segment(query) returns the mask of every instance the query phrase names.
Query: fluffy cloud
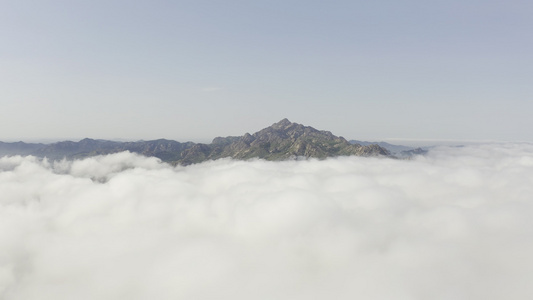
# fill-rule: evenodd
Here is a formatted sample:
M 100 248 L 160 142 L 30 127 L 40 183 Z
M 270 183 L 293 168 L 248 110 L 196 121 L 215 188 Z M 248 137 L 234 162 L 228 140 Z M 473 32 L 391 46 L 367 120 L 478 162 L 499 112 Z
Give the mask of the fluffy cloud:
M 216 299 L 530 299 L 533 295 L 533 258 L 533 146 L 529 144 L 492 144 L 457 148 L 437 148 L 424 157 L 408 160 L 348 157 L 325 160 L 275 162 L 222 160 L 184 167 L 171 167 L 155 159 L 124 153 L 73 161 L 49 162 L 30 157 L 0 157 L 0 299 Z

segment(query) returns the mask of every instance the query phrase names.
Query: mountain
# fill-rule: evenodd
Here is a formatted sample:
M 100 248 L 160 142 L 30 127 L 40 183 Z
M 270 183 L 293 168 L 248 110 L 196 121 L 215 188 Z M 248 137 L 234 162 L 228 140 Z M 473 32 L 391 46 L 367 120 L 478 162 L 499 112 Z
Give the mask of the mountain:
M 328 131 L 322 131 L 284 119 L 253 134 L 247 133 L 240 137 L 216 137 L 211 144 L 197 144 L 182 153 L 182 164 L 189 164 L 211 159 L 227 157 L 238 159 L 260 158 L 268 160 L 283 160 L 300 157 L 311 158 L 321 158 L 352 155 L 363 156 L 390 156 L 389 151 L 376 145 L 363 146 L 359 145 L 353 145 L 343 138 L 334 135 Z
M 96 140 L 87 138 L 78 142 L 66 141 L 59 142 L 43 146 L 29 154 L 41 157 L 47 157 L 51 159 L 61 159 L 64 157 L 71 159 L 88 157 L 97 155 L 101 155 L 127 151 L 144 155 L 157 157 L 166 162 L 177 161 L 181 159 L 181 152 L 195 144 L 191 142 L 181 143 L 176 141 L 163 139 L 148 141 L 126 142 L 120 142 L 104 140 Z
M 64 141 L 51 144 L 0 143 L 0 155 L 31 155 L 53 159 L 71 158 L 80 158 L 126 151 L 137 153 L 147 156 L 155 156 L 166 162 L 184 165 L 228 157 L 236 159 L 244 159 L 259 158 L 267 160 L 282 160 L 300 158 L 322 158 L 353 155 L 360 156 L 390 156 L 390 151 L 376 144 L 368 145 L 352 144 L 343 138 L 335 136 L 331 132 L 319 130 L 284 119 L 253 134 L 246 133 L 242 136 L 216 137 L 210 144 L 194 143 L 190 142 L 182 143 L 175 141 L 162 139 L 149 141 L 121 142 L 103 140 L 85 139 L 78 142 Z
M 397 156 L 401 158 L 410 158 L 414 156 L 421 155 L 425 155 L 429 152 L 427 151 L 429 150 L 418 147 L 420 148 L 416 148 L 409 150 L 401 151 Z
M 50 159 L 62 159 L 63 157 L 74 158 L 80 158 L 116 152 L 114 149 L 119 149 L 122 143 L 118 142 L 103 140 L 95 140 L 86 138 L 78 142 L 68 141 L 64 141 L 46 145 L 37 149 L 30 154 L 40 157 L 46 157 Z
M 10 143 L 0 142 L 0 156 L 21 155 L 31 155 L 33 152 L 42 147 L 46 145 L 42 144 L 30 143 L 25 143 L 20 141 L 18 142 Z
M 382 142 L 370 142 L 366 141 L 350 140 L 349 142 L 352 144 L 359 144 L 364 146 L 369 145 L 375 144 L 380 146 L 388 150 L 393 154 L 398 154 L 402 152 L 403 151 L 407 151 L 415 149 L 416 148 L 400 145 L 396 145 L 381 141 Z
M 373 144 L 378 145 L 386 149 L 393 155 L 399 158 L 404 159 L 419 155 L 423 155 L 427 154 L 428 150 L 435 146 L 417 147 L 411 147 L 400 145 L 391 144 L 386 142 L 372 142 L 353 140 L 348 141 L 352 144 L 359 144 L 364 146 Z

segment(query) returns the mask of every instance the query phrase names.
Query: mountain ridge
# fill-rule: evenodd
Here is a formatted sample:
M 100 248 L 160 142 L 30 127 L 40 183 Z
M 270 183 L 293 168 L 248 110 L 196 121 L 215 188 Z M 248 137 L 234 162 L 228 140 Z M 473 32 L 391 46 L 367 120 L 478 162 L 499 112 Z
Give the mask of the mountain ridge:
M 247 159 L 257 158 L 268 160 L 282 160 L 293 159 L 298 157 L 323 159 L 329 157 L 354 155 L 359 156 L 392 156 L 388 150 L 378 145 L 366 145 L 352 144 L 342 137 L 335 136 L 330 132 L 291 122 L 286 118 L 252 134 L 248 133 L 240 136 L 215 137 L 210 144 L 188 142 L 184 143 L 172 140 L 162 139 L 148 141 L 122 142 L 85 138 L 78 142 L 68 141 L 63 141 L 50 144 L 35 144 L 20 142 L 16 143 L 6 143 L 0 142 L 0 155 L 31 155 L 53 159 L 60 159 L 64 158 L 73 159 L 128 151 L 147 156 L 159 157 L 162 161 L 174 164 L 187 165 L 220 158 Z

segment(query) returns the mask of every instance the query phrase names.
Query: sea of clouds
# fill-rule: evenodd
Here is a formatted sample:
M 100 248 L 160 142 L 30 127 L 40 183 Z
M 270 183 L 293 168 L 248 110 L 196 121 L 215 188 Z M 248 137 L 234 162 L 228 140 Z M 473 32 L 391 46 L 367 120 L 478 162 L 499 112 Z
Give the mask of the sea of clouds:
M 0 300 L 161 299 L 351 299 L 451 299 L 456 300 L 533 299 L 533 144 L 489 144 L 454 148 L 440 147 L 412 160 L 348 157 L 324 160 L 273 162 L 220 160 L 184 167 L 172 167 L 157 160 L 125 152 L 81 160 L 55 162 L 20 156 L 0 158 Z

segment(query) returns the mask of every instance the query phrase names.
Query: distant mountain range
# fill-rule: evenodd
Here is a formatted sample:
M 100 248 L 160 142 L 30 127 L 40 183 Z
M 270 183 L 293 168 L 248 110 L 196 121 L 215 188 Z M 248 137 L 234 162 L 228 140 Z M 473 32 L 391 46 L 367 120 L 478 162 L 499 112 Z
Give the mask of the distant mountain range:
M 382 145 L 355 141 L 348 142 L 345 138 L 335 136 L 331 132 L 319 130 L 284 119 L 253 134 L 246 133 L 242 136 L 216 137 L 210 144 L 187 142 L 183 143 L 171 140 L 162 139 L 149 141 L 121 142 L 105 140 L 85 139 L 78 142 L 65 141 L 48 144 L 19 142 L 13 143 L 0 142 L 0 156 L 11 155 L 31 155 L 55 160 L 65 158 L 70 159 L 83 158 L 98 155 L 128 151 L 148 156 L 158 157 L 163 161 L 175 164 L 187 165 L 220 158 L 230 157 L 236 159 L 244 159 L 259 158 L 267 160 L 281 160 L 302 158 L 322 158 L 353 155 L 360 156 L 392 156 L 390 151 Z M 402 146 L 397 146 L 385 143 L 389 147 L 404 147 L 406 151 L 413 149 Z
M 385 142 L 370 142 L 366 141 L 350 140 L 349 142 L 352 144 L 358 144 L 363 146 L 375 144 L 386 149 L 393 155 L 402 158 L 410 157 L 416 155 L 423 155 L 427 153 L 428 149 L 419 147 L 417 148 L 400 145 L 396 145 Z
M 374 144 L 376 144 L 388 150 L 392 153 L 399 153 L 402 151 L 406 151 L 411 150 L 414 148 L 408 146 L 396 145 L 385 142 L 373 142 L 354 140 L 353 140 L 348 141 L 352 144 L 358 144 L 364 146 Z

